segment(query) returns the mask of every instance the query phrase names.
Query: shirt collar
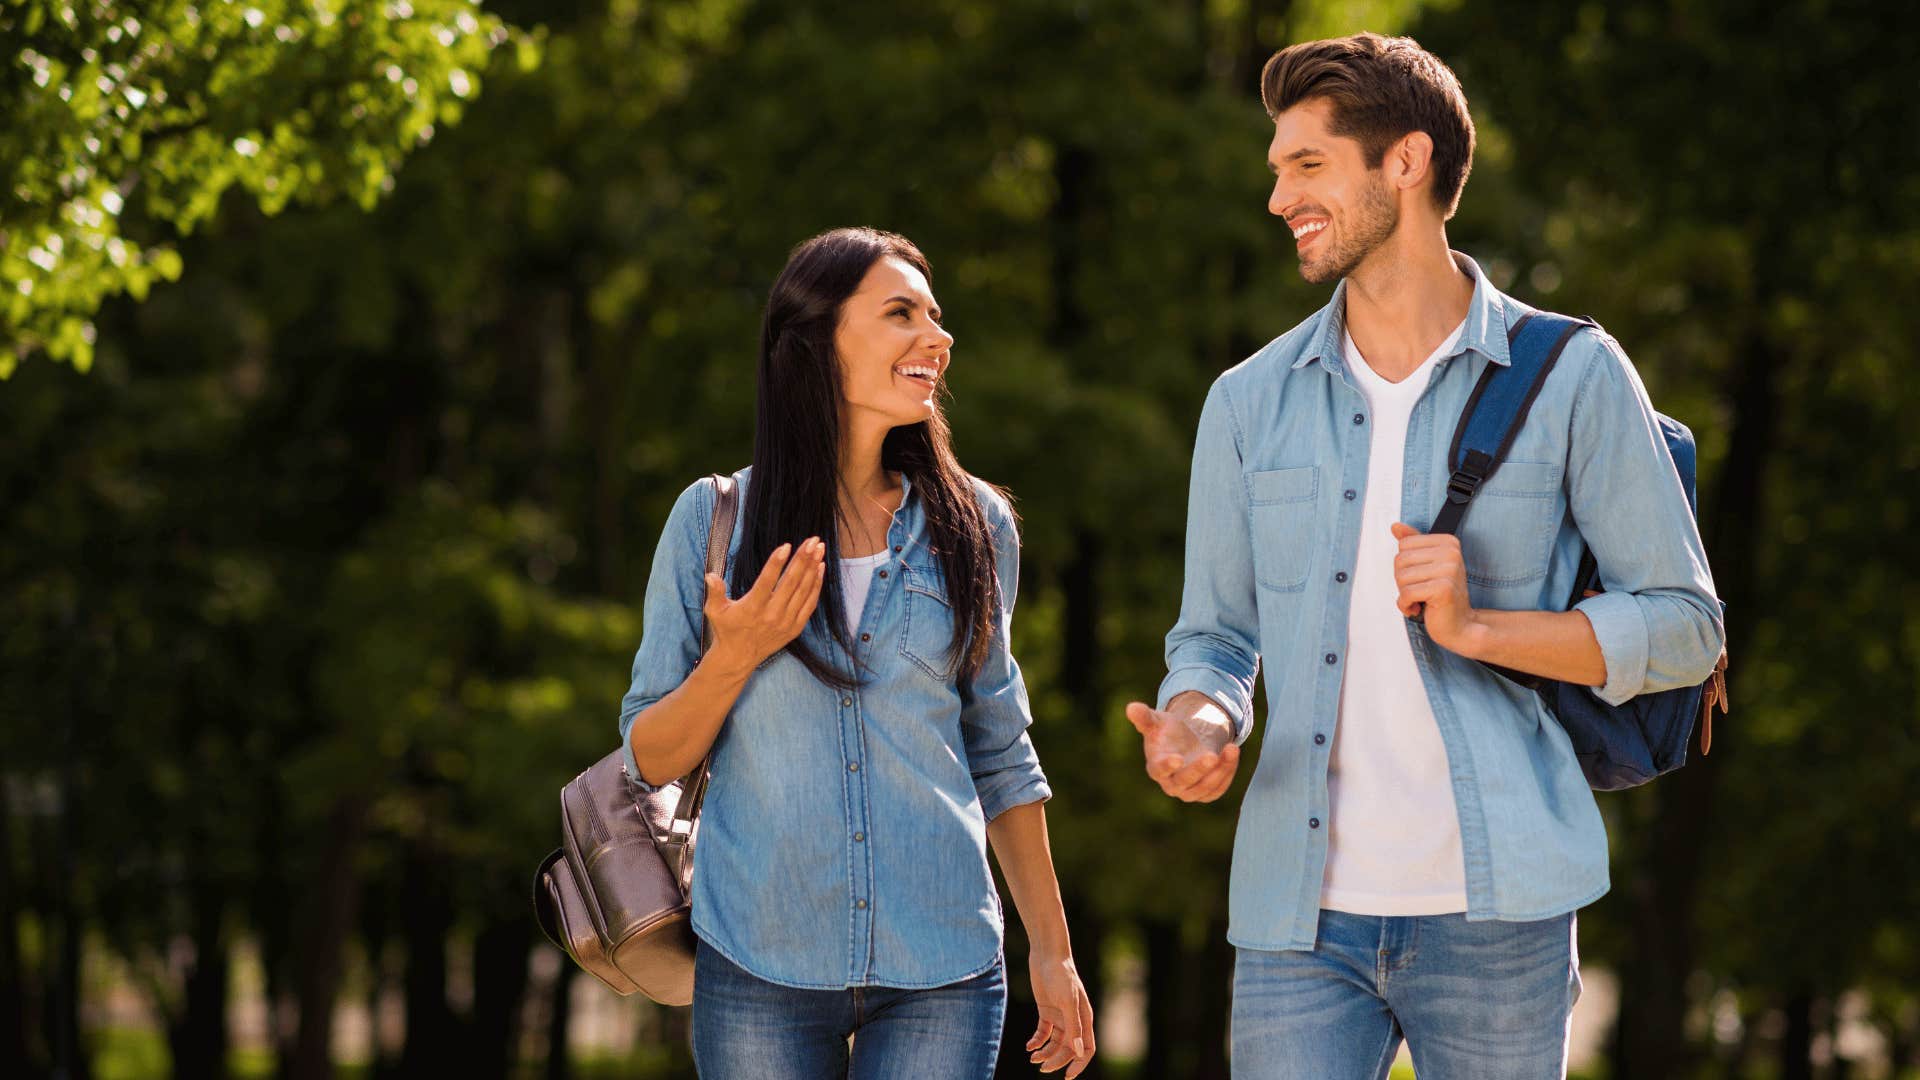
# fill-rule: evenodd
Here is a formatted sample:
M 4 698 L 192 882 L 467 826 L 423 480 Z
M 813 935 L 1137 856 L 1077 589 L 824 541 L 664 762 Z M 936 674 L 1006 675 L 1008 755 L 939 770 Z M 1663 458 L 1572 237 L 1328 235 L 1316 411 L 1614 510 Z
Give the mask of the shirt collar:
M 1501 293 L 1489 282 L 1476 262 L 1461 252 L 1451 251 L 1455 264 L 1473 279 L 1474 287 L 1464 328 L 1453 350 L 1442 362 L 1469 350 L 1477 351 L 1492 362 L 1505 366 L 1510 365 L 1507 306 Z M 1327 306 L 1322 309 L 1322 328 L 1314 348 L 1302 354 L 1291 366 L 1297 369 L 1316 359 L 1333 371 L 1340 368 L 1345 330 L 1345 294 L 1348 283 L 1342 278 Z

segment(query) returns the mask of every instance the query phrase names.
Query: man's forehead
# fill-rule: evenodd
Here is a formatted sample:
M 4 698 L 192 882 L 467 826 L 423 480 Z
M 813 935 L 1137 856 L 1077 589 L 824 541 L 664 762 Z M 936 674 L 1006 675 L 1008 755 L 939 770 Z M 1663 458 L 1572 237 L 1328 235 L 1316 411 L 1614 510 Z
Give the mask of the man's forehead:
M 1350 138 L 1333 135 L 1330 130 L 1332 115 L 1331 103 L 1322 98 L 1314 98 L 1294 105 L 1275 118 L 1275 133 L 1270 149 L 1270 155 L 1275 161 L 1304 149 L 1315 149 L 1325 152 L 1331 150 L 1336 142 L 1352 142 Z

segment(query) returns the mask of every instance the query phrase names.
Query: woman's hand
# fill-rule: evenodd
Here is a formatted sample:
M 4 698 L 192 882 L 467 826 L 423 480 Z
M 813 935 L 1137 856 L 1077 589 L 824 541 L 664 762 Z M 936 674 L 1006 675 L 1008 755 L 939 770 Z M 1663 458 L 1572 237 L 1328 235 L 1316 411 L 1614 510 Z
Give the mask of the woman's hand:
M 1026 1045 L 1033 1062 L 1039 1065 L 1042 1072 L 1052 1072 L 1066 1066 L 1066 1080 L 1074 1080 L 1087 1066 L 1096 1052 L 1091 1004 L 1070 953 L 1051 954 L 1035 949 L 1029 956 L 1029 973 L 1040 1020 L 1035 1032 Z
M 725 581 L 718 574 L 706 574 L 707 597 L 702 609 L 713 634 L 713 645 L 708 655 L 731 668 L 749 672 L 800 635 L 818 603 L 824 578 L 824 543 L 817 536 L 804 541 L 797 550 L 785 543 L 773 552 L 751 589 L 737 600 L 728 599 Z

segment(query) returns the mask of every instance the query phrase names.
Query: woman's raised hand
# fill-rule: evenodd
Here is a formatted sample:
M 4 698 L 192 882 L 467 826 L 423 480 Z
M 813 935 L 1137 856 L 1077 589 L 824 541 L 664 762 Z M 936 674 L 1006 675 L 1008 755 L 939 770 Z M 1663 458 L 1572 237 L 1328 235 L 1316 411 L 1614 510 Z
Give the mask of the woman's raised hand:
M 717 654 L 726 663 L 752 669 L 780 650 L 800 634 L 818 604 L 824 578 L 824 542 L 813 536 L 799 545 L 783 544 L 773 552 L 751 589 L 737 600 L 729 599 L 723 577 L 711 573 L 706 575 L 707 596 L 702 610 L 714 636 L 710 655 Z

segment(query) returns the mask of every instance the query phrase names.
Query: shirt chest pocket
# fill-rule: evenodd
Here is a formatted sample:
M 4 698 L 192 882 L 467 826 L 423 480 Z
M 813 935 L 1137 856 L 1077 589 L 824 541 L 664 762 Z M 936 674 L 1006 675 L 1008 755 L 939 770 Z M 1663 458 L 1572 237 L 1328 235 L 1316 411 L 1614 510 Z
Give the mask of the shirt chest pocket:
M 1318 490 L 1318 466 L 1303 466 L 1246 473 L 1256 579 L 1262 587 L 1282 591 L 1302 590 L 1311 571 L 1313 523 Z
M 1532 584 L 1545 577 L 1561 505 L 1560 493 L 1562 470 L 1558 464 L 1510 461 L 1502 463 L 1478 492 L 1464 515 L 1459 531 L 1468 581 L 1473 584 L 1496 589 Z
M 952 682 L 957 666 L 957 658 L 949 654 L 954 622 L 943 569 L 938 566 L 904 565 L 902 569 L 903 605 L 903 625 L 900 648 L 901 654 L 930 676 L 945 682 Z

